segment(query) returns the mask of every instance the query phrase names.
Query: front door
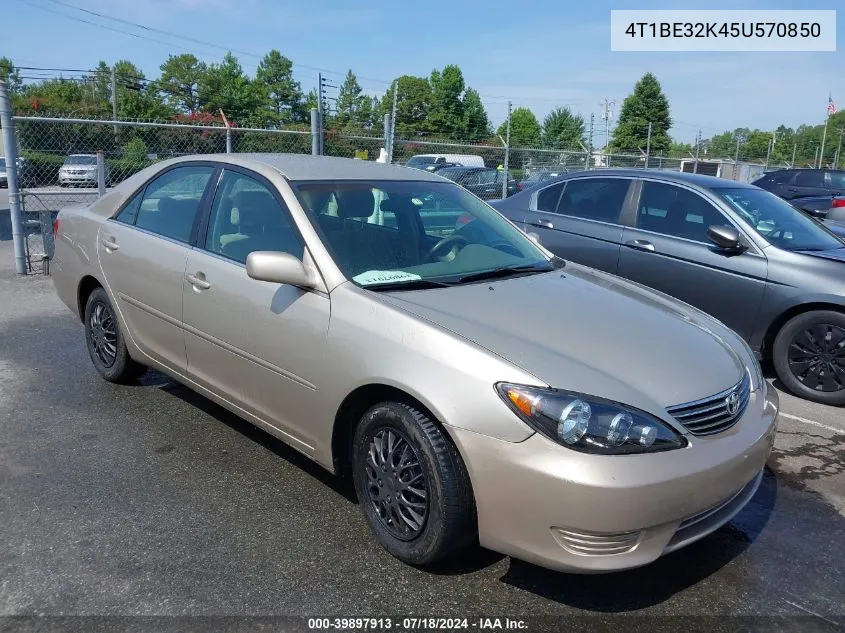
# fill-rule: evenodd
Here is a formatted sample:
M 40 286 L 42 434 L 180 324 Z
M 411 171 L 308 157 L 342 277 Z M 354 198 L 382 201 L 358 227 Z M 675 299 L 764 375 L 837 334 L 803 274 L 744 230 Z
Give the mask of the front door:
M 287 252 L 301 259 L 306 256 L 304 244 L 285 206 L 272 185 L 255 174 L 227 168 L 223 172 L 215 194 L 205 234 L 198 237 L 197 246 L 188 256 L 183 285 L 185 334 L 189 375 L 199 383 L 281 431 L 305 450 L 314 445 L 314 436 L 309 424 L 311 412 L 315 410 L 329 320 L 329 298 L 324 294 L 287 285 L 253 280 L 246 275 L 245 264 L 248 253 L 258 250 Z
M 707 238 L 706 230 L 709 225 L 732 225 L 726 216 L 711 202 L 695 191 L 669 183 L 645 181 L 639 199 L 636 216 L 636 226 L 625 229 L 619 258 L 618 275 L 654 288 L 692 305 L 712 315 L 747 339 L 751 337 L 761 304 L 767 276 L 767 259 L 752 250 L 737 254 L 721 250 Z
M 184 165 L 165 171 L 127 202 L 112 219 L 107 220 L 100 228 L 97 245 L 97 253 L 109 291 L 128 329 L 127 334 L 144 354 L 170 368 L 183 373 L 186 365 L 184 337 L 181 327 L 182 313 L 182 280 L 201 201 L 215 168 L 209 165 Z

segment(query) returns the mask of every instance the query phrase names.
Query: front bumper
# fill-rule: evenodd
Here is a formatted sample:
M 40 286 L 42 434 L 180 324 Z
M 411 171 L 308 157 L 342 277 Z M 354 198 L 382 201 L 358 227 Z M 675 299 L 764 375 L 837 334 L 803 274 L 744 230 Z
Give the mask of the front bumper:
M 453 427 L 448 428 L 467 464 L 476 500 L 480 542 L 485 547 L 556 570 L 586 573 L 606 572 L 636 567 L 650 563 L 662 555 L 685 546 L 713 532 L 740 511 L 756 492 L 774 441 L 778 403 L 777 393 L 764 382 L 764 386 L 753 393 L 746 412 L 736 425 L 720 434 L 707 437 L 686 436 L 690 444 L 684 449 L 643 455 L 599 456 L 571 451 L 538 434 L 515 444 Z
M 59 180 L 60 184 L 97 184 L 97 173 L 89 174 L 77 174 L 59 173 Z

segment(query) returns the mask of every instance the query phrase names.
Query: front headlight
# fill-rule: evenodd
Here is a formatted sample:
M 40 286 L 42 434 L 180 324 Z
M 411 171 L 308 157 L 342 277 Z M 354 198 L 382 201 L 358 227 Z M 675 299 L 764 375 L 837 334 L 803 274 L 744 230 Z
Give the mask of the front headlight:
M 516 414 L 534 429 L 564 446 L 586 453 L 613 455 L 662 451 L 686 447 L 686 439 L 669 426 L 644 412 L 621 404 L 595 397 L 564 391 L 504 383 L 497 383 L 496 388 L 502 398 Z

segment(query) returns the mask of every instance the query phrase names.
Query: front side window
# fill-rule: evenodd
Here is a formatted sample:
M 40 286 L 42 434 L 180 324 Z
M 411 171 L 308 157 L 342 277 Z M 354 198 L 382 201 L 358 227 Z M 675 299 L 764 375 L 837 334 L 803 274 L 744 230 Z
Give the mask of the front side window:
M 289 253 L 301 259 L 304 254 L 304 246 L 297 234 L 286 210 L 264 184 L 253 178 L 238 172 L 224 171 L 218 185 L 211 211 L 205 245 L 206 250 L 245 264 L 248 254 L 254 251 L 273 251 Z
M 729 222 L 715 206 L 701 196 L 684 188 L 665 183 L 646 181 L 643 185 L 637 216 L 637 228 L 669 236 L 709 243 L 707 228 L 712 225 L 723 226 L 730 226 Z
M 624 178 L 579 178 L 568 181 L 558 203 L 557 212 L 561 214 L 587 219 L 616 223 L 619 218 L 631 180 Z
M 801 212 L 780 198 L 764 190 L 753 188 L 726 188 L 713 190 L 717 195 L 726 202 L 758 233 L 773 245 L 786 250 L 797 251 L 801 250 L 816 251 L 834 250 L 845 246 L 842 241 L 816 221 Z
M 479 275 L 505 276 L 552 270 L 554 266 L 543 252 L 524 234 L 487 205 L 456 184 L 443 182 L 375 181 L 371 182 L 302 183 L 294 186 L 300 201 L 344 275 L 358 285 L 369 287 L 418 287 L 425 284 L 446 285 L 469 282 Z
M 136 226 L 160 235 L 184 242 L 189 242 L 203 193 L 214 170 L 212 166 L 186 166 L 172 169 L 166 172 L 147 185 L 135 221 Z

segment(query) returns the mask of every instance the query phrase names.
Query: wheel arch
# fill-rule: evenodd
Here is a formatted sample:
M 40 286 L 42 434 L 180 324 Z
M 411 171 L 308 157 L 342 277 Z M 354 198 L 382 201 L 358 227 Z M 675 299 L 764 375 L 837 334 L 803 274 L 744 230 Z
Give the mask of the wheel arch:
M 83 277 L 78 284 L 77 293 L 77 299 L 78 313 L 80 320 L 84 322 L 85 310 L 88 300 L 91 294 L 97 288 L 104 288 L 104 285 L 97 278 L 89 274 Z
M 812 302 L 797 304 L 783 311 L 770 323 L 763 340 L 763 344 L 761 352 L 762 358 L 771 359 L 775 340 L 779 332 L 788 321 L 801 314 L 816 311 L 833 311 L 845 314 L 845 305 L 831 302 L 821 301 L 812 301 Z
M 432 408 L 410 393 L 398 387 L 383 383 L 367 383 L 356 388 L 346 396 L 339 406 L 335 415 L 332 431 L 331 445 L 332 465 L 335 472 L 341 476 L 346 476 L 350 473 L 351 459 L 351 446 L 356 426 L 365 412 L 374 405 L 386 401 L 393 401 L 403 403 L 416 409 L 428 417 L 434 424 L 438 425 L 463 460 L 463 456 L 443 423 L 434 412 Z

